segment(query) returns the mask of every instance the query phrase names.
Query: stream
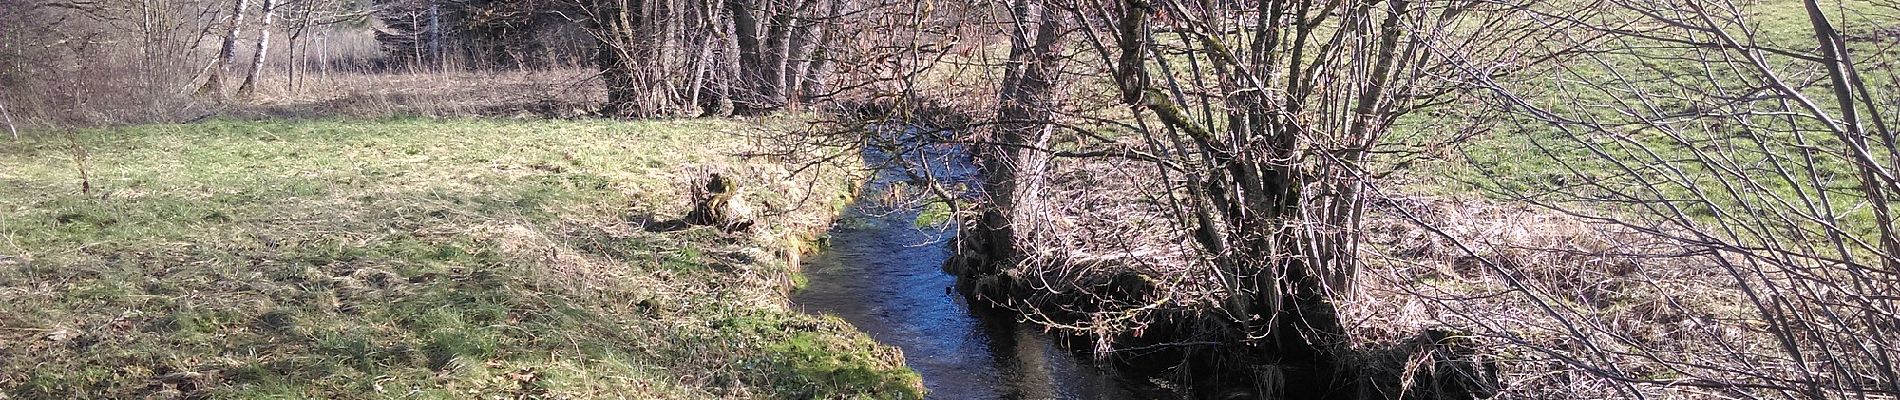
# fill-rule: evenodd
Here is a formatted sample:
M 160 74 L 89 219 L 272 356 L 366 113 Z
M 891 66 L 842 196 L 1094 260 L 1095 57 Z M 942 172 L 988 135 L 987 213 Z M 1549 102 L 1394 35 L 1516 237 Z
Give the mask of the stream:
M 941 182 L 970 182 L 974 175 L 967 153 L 955 147 L 938 145 L 898 152 L 907 160 L 895 160 L 890 151 L 865 150 L 865 163 L 879 170 L 829 232 L 829 247 L 802 266 L 809 283 L 793 300 L 808 312 L 835 314 L 856 326 L 880 342 L 901 348 L 908 364 L 921 374 L 930 399 L 1149 399 L 1170 396 L 1143 382 L 1132 382 L 1093 362 L 1085 355 L 1062 348 L 1038 327 L 1018 322 L 1006 311 L 972 307 L 954 287 L 957 279 L 941 269 L 951 255 L 955 223 L 919 224 L 921 198 L 929 195 L 907 183 L 926 176 Z

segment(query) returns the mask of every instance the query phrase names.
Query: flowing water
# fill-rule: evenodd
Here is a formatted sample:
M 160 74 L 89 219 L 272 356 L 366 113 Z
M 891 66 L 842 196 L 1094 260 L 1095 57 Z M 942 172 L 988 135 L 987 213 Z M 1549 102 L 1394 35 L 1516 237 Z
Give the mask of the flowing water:
M 920 227 L 918 203 L 906 184 L 927 176 L 940 182 L 969 183 L 972 173 L 967 155 L 952 146 L 930 146 L 902 152 L 907 162 L 895 162 L 888 151 L 866 150 L 865 161 L 880 170 L 829 233 L 829 248 L 802 266 L 810 282 L 793 300 L 810 312 L 836 314 L 870 334 L 877 341 L 902 348 L 907 363 L 921 374 L 931 399 L 1146 399 L 1164 397 L 1147 386 L 1128 381 L 1082 356 L 1060 347 L 1037 327 L 1016 322 L 1006 312 L 972 307 L 954 287 L 956 279 L 941 269 L 952 253 L 949 243 L 956 233 L 952 223 Z

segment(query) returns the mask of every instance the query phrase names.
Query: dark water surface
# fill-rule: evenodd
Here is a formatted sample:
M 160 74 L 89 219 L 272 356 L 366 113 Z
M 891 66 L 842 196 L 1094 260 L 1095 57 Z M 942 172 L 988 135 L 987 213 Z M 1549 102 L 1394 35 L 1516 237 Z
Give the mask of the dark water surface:
M 902 348 L 907 363 L 921 374 L 931 399 L 1156 399 L 1155 393 L 1060 347 L 1037 327 L 1018 323 L 1001 311 L 972 308 L 954 288 L 955 279 L 941 269 L 952 253 L 949 244 L 956 232 L 950 225 L 918 226 L 918 196 L 904 195 L 906 183 L 924 175 L 943 181 L 967 180 L 971 174 L 967 155 L 951 147 L 929 147 L 903 152 L 910 162 L 893 163 L 888 151 L 867 150 L 866 162 L 881 169 L 830 232 L 829 248 L 802 266 L 810 283 L 793 300 L 809 312 L 839 315 L 882 343 Z

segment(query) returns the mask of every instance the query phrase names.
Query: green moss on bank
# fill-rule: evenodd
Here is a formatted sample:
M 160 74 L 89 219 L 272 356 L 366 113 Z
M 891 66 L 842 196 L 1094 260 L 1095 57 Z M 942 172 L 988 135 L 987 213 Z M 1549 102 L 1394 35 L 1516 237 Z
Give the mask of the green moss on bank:
M 734 133 L 749 126 L 729 121 L 607 122 L 532 122 L 397 119 L 380 121 L 218 122 L 85 131 L 0 145 L 0 303 L 0 392 L 16 399 L 210 396 L 214 398 L 531 398 L 918 397 L 919 382 L 894 350 L 876 344 L 843 322 L 791 311 L 784 297 L 787 239 L 824 227 L 829 203 L 795 204 L 808 187 L 829 198 L 848 189 L 822 178 L 815 187 L 785 174 L 783 166 L 742 162 L 729 156 L 745 145 Z M 793 212 L 767 221 L 752 235 L 732 236 L 701 229 L 662 233 L 644 231 L 635 216 L 683 216 L 686 185 L 705 167 L 735 171 L 756 201 Z M 92 190 L 83 194 L 76 159 L 83 160 Z

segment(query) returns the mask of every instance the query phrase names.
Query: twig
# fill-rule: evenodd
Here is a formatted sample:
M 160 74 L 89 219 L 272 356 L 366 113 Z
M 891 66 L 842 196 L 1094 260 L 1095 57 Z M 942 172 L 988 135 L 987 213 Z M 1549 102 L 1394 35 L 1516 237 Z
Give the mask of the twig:
M 88 168 L 89 153 L 81 143 L 76 133 L 69 128 L 66 133 L 71 143 L 71 149 L 76 169 L 79 175 L 81 185 L 82 193 L 89 197 L 92 191 Z

